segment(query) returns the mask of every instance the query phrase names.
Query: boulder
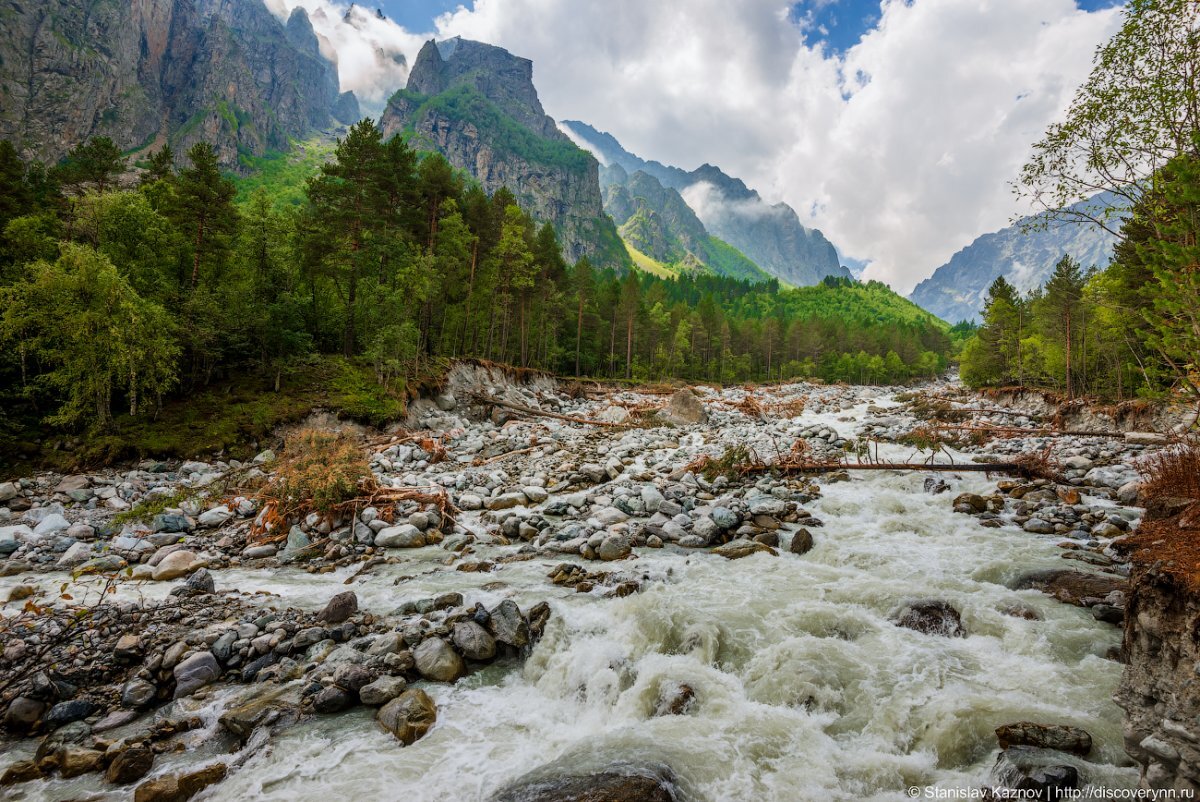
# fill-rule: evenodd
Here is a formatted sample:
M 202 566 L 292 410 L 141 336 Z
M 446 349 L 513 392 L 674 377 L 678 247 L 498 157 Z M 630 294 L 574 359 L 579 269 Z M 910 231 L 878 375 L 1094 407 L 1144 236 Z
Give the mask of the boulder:
M 1051 534 L 1055 533 L 1056 529 L 1055 525 L 1041 518 L 1034 517 L 1025 522 L 1022 528 L 1027 532 L 1038 534 Z
M 183 586 L 192 594 L 210 594 L 215 592 L 215 583 L 211 573 L 204 567 L 198 569 L 188 577 Z
M 106 772 L 106 779 L 109 783 L 123 785 L 134 782 L 142 778 L 151 770 L 154 760 L 154 754 L 149 747 L 138 745 L 129 747 L 118 753 L 109 765 Z
M 233 516 L 233 512 L 225 505 L 221 505 L 208 510 L 199 516 L 198 523 L 201 527 L 212 528 L 220 527 Z
M 429 637 L 422 641 L 413 651 L 413 657 L 417 671 L 424 679 L 442 682 L 453 682 L 466 674 L 466 666 L 461 656 L 445 641 L 437 637 Z
M 43 725 L 49 730 L 54 730 L 66 724 L 81 720 L 89 716 L 96 711 L 97 706 L 94 702 L 84 699 L 75 699 L 57 703 L 43 716 Z
M 652 764 L 648 765 L 620 763 L 591 774 L 560 774 L 553 764 L 533 771 L 504 788 L 493 797 L 493 802 L 677 802 L 682 797 L 678 794 L 674 773 L 666 765 Z
M 986 512 L 987 508 L 987 501 L 981 495 L 970 493 L 962 493 L 953 500 L 953 511 L 974 514 Z
M 216 763 L 194 771 L 157 777 L 150 779 L 138 786 L 134 793 L 134 802 L 185 802 L 206 788 L 224 779 L 227 773 L 226 763 Z
M 63 477 L 55 487 L 54 492 L 66 494 L 75 491 L 87 490 L 91 485 L 90 479 L 85 475 L 70 475 Z
M 623 534 L 610 534 L 602 540 L 597 551 L 599 558 L 604 561 L 615 561 L 628 556 L 632 550 L 630 538 Z
M 313 711 L 326 714 L 339 712 L 353 705 L 353 697 L 344 689 L 334 686 L 327 686 L 316 693 L 313 698 Z
M 479 624 L 474 621 L 466 621 L 455 624 L 452 634 L 453 643 L 463 654 L 467 659 L 479 661 L 492 659 L 496 653 L 496 642 L 492 635 Z
M 365 666 L 353 663 L 347 663 L 341 665 L 336 669 L 332 678 L 335 685 L 343 689 L 357 694 L 359 690 L 375 679 L 375 673 Z
M 385 704 L 378 712 L 376 717 L 378 722 L 404 745 L 410 745 L 423 736 L 435 725 L 437 715 L 436 706 L 426 692 L 420 689 L 409 689 Z
M 184 549 L 172 552 L 164 557 L 154 568 L 151 576 L 154 581 L 167 581 L 186 576 L 198 570 L 206 565 L 206 561 L 192 551 Z
M 333 625 L 342 623 L 358 612 L 358 602 L 356 594 L 352 591 L 345 591 L 332 597 L 317 617 L 321 622 Z
M 1013 588 L 1018 590 L 1031 588 L 1039 590 L 1065 603 L 1081 607 L 1085 598 L 1102 599 L 1114 590 L 1125 590 L 1129 581 L 1123 577 L 1106 574 L 1091 573 L 1067 569 L 1050 569 L 1025 574 L 1014 583 Z
M 176 683 L 174 698 L 180 698 L 189 695 L 200 688 L 211 683 L 221 676 L 221 668 L 214 655 L 209 650 L 193 654 L 176 665 L 173 670 Z
M 71 778 L 87 773 L 100 770 L 103 766 L 104 753 L 99 750 L 87 748 L 78 745 L 72 744 L 60 749 L 57 754 L 57 761 L 60 774 L 64 778 Z
M 630 416 L 629 411 L 624 407 L 612 405 L 608 407 L 596 415 L 595 419 L 603 422 L 615 424 L 623 424 L 627 422 Z
M 424 532 L 411 524 L 406 523 L 398 526 L 388 527 L 376 533 L 374 542 L 375 546 L 385 548 L 419 548 L 427 545 L 428 541 Z
M 525 505 L 527 500 L 523 493 L 517 492 L 507 493 L 487 499 L 484 503 L 485 509 L 496 511 L 503 510 Z
M 4 720 L 5 727 L 11 731 L 21 733 L 27 732 L 35 726 L 45 710 L 45 704 L 41 701 L 26 696 L 17 696 L 9 705 L 5 713 Z
M 133 678 L 123 686 L 121 696 L 121 704 L 128 708 L 137 709 L 149 706 L 156 696 L 157 690 L 154 684 L 138 678 Z
M 395 676 L 383 676 L 359 689 L 359 697 L 361 702 L 366 705 L 375 706 L 383 705 L 399 696 L 406 689 L 407 683 L 403 677 Z
M 1078 770 L 1073 766 L 1060 763 L 1062 755 L 1056 752 L 1026 747 L 1014 747 L 1001 751 L 991 773 L 1001 787 L 1023 792 L 1025 799 L 1070 799 L 1064 792 L 1077 788 L 1079 784 Z
M 1020 722 L 1012 724 L 1004 725 L 995 730 L 1002 751 L 1014 746 L 1027 746 L 1060 751 L 1086 757 L 1092 749 L 1092 736 L 1081 728 L 1064 725 L 1043 725 L 1030 722 Z
M 38 536 L 44 536 L 66 530 L 71 526 L 65 517 L 57 513 L 51 513 L 43 518 L 34 528 L 34 534 Z
M 730 560 L 746 557 L 759 552 L 765 552 L 774 554 L 774 550 L 760 542 L 743 538 L 739 538 L 728 543 L 717 547 L 712 552 Z
M 270 726 L 296 722 L 299 714 L 298 706 L 293 689 L 286 686 L 268 690 L 254 685 L 240 701 L 236 701 L 219 717 L 219 724 L 226 730 L 235 736 L 244 744 L 250 737 L 254 730 L 261 726 Z
M 708 423 L 709 415 L 700 398 L 691 388 L 682 388 L 673 394 L 666 407 L 657 413 L 658 417 L 668 423 L 681 426 L 694 425 Z
M 522 648 L 530 643 L 530 631 L 528 623 L 515 602 L 507 598 L 490 611 L 487 626 L 497 641 L 518 648 Z
M 893 620 L 897 626 L 936 636 L 951 637 L 966 637 L 967 633 L 961 621 L 961 617 L 958 611 L 946 602 L 938 600 L 926 600 L 908 603 Z
M 812 534 L 805 528 L 799 528 L 793 535 L 789 547 L 789 551 L 794 554 L 801 555 L 805 554 L 813 548 L 814 544 L 814 540 Z

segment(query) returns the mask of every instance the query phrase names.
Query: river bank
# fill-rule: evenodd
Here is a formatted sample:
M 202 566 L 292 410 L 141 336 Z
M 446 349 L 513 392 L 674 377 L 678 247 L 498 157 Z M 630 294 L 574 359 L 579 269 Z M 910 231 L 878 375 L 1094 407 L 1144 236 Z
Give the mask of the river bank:
M 703 470 L 748 450 L 767 463 L 806 442 L 805 454 L 832 456 L 862 449 L 884 461 L 913 461 L 907 434 L 927 423 L 909 390 L 798 386 L 701 390 L 678 399 L 634 390 L 571 392 L 542 377 L 523 384 L 476 367 L 412 407 L 409 424 L 419 437 L 400 434 L 375 442 L 372 470 L 384 487 L 444 490 L 454 521 L 439 517 L 431 504 L 359 511 L 354 520 L 303 522 L 278 544 L 259 544 L 249 534 L 261 508 L 224 478 L 271 472 L 271 454 L 254 463 L 145 463 L 128 471 L 68 477 L 45 475 L 0 487 L 0 597 L 11 622 L 25 603 L 65 610 L 60 588 L 82 566 L 117 569 L 119 560 L 132 572 L 113 583 L 115 603 L 153 619 L 149 611 L 181 596 L 201 600 L 204 610 L 153 623 L 156 633 L 93 686 L 62 687 L 27 676 L 5 691 L 8 710 L 24 698 L 32 734 L 42 738 L 56 706 L 84 701 L 96 707 L 39 740 L 23 738 L 8 743 L 0 769 L 44 776 L 10 786 L 17 799 L 127 798 L 132 787 L 206 769 L 204 799 L 316 799 L 333 792 L 418 799 L 567 799 L 572 777 L 609 778 L 614 787 L 640 783 L 650 799 L 902 799 L 910 786 L 1135 786 L 1140 772 L 1125 750 L 1121 710 L 1112 700 L 1123 672 L 1120 649 L 1128 565 L 1114 548 L 1138 524 L 1135 460 L 1158 446 L 1124 439 L 1012 437 L 945 449 L 937 459 L 999 460 L 1050 448 L 1062 482 L 952 472 L 830 471 L 810 477 Z M 66 744 L 105 771 L 131 745 L 144 745 L 156 757 L 127 785 L 102 785 L 94 772 L 63 778 Z M 436 721 L 423 728 L 382 727 L 384 695 L 420 691 L 404 712 L 418 724 L 431 705 Z M 212 678 L 176 699 L 180 664 L 213 658 Z M 265 728 L 233 723 L 228 710 L 262 698 L 273 719 Z M 331 624 L 327 608 L 338 593 L 354 593 L 353 611 Z M 3 672 L 24 672 L 11 631 L 5 645 Z M 143 522 L 127 514 L 157 496 L 169 501 Z M 125 699 L 132 681 L 151 685 L 149 700 Z M 200 722 L 153 736 L 153 721 Z M 102 584 L 99 577 L 69 585 L 82 598 Z M 1022 721 L 1071 729 L 995 730 Z M 944 396 L 947 387 L 926 388 L 924 396 Z

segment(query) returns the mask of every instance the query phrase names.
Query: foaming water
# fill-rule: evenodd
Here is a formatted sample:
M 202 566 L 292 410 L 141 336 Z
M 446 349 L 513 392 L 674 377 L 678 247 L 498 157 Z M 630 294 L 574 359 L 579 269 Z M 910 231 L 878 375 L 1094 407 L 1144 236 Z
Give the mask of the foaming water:
M 667 578 L 628 598 L 609 600 L 552 588 L 544 577 L 553 560 L 511 564 L 477 581 L 506 583 L 500 590 L 464 590 L 467 600 L 491 603 L 507 595 L 523 603 L 550 595 L 555 616 L 523 668 L 493 668 L 454 686 L 428 685 L 440 708 L 436 729 L 411 747 L 401 748 L 364 714 L 319 721 L 287 733 L 219 788 L 222 798 L 276 800 L 321 799 L 333 793 L 367 799 L 403 796 L 408 800 L 484 799 L 522 774 L 554 760 L 582 771 L 618 760 L 669 764 L 690 800 L 902 799 L 910 785 L 966 786 L 986 783 L 996 754 L 995 727 L 1021 719 L 1078 725 L 1091 732 L 1097 745 L 1083 776 L 1096 786 L 1133 786 L 1137 776 L 1121 752 L 1120 713 L 1110 699 L 1122 667 L 1102 656 L 1120 640 L 1118 630 L 1033 591 L 1011 591 L 1004 584 L 1026 570 L 1062 565 L 1053 542 L 1011 528 L 983 529 L 972 517 L 949 514 L 947 497 L 924 494 L 921 475 L 877 474 L 830 486 L 812 509 L 827 525 L 814 531 L 817 544 L 807 555 L 759 555 L 731 562 L 710 554 L 643 550 L 633 567 Z M 906 601 L 944 599 L 961 611 L 968 638 L 940 638 L 896 627 L 888 620 Z M 653 716 L 661 691 L 681 682 L 696 690 L 696 702 L 685 716 Z M 403 595 L 462 586 L 463 574 L 439 570 L 403 582 Z M 398 588 L 373 591 L 379 580 L 356 586 L 368 607 Z M 986 478 L 951 479 L 953 493 L 988 489 Z M 1035 609 L 1045 620 L 1027 620 L 1002 613 L 1014 603 Z M 307 579 L 294 593 L 323 600 Z
M 524 607 L 549 598 L 554 615 L 525 665 L 496 664 L 454 685 L 423 685 L 439 705 L 436 728 L 410 747 L 402 747 L 362 709 L 334 717 L 317 717 L 278 736 L 202 798 L 250 800 L 484 800 L 517 778 L 551 761 L 577 771 L 598 770 L 613 762 L 664 763 L 672 767 L 687 800 L 900 800 L 911 785 L 976 786 L 986 783 L 997 753 L 995 727 L 1020 720 L 1077 725 L 1091 732 L 1096 746 L 1081 775 L 1097 787 L 1133 787 L 1138 777 L 1121 750 L 1120 711 L 1111 700 L 1122 666 L 1103 657 L 1120 640 L 1119 630 L 1034 591 L 1012 591 L 1006 585 L 1026 571 L 1063 565 L 1053 541 L 1010 527 L 984 528 L 971 516 L 951 514 L 949 499 L 959 492 L 988 492 L 993 485 L 984 476 L 943 474 L 952 489 L 939 497 L 922 492 L 923 475 L 868 472 L 823 488 L 823 497 L 808 506 L 826 525 L 812 530 L 817 545 L 805 556 L 760 554 L 733 562 L 705 552 L 639 549 L 636 560 L 609 566 L 651 576 L 642 592 L 617 600 L 551 586 L 545 575 L 561 558 L 502 564 L 494 573 L 463 573 L 443 564 L 447 553 L 436 547 L 403 552 L 404 563 L 380 567 L 351 585 L 364 609 L 386 613 L 401 602 L 451 590 L 489 606 L 510 597 Z M 236 570 L 216 574 L 218 587 L 269 591 L 260 603 L 316 609 L 342 589 L 353 568 L 329 574 Z M 905 603 L 921 599 L 940 599 L 960 610 L 968 638 L 936 637 L 897 627 L 889 620 Z M 653 716 L 662 692 L 682 683 L 695 689 L 695 703 L 684 716 Z M 801 421 L 845 428 L 836 414 L 806 414 Z M 1002 612 L 1015 605 L 1034 609 L 1044 620 L 1028 620 Z M 884 447 L 885 459 L 907 459 L 906 449 Z M 160 596 L 168 588 L 153 585 L 143 592 Z M 481 545 L 479 558 L 498 556 Z

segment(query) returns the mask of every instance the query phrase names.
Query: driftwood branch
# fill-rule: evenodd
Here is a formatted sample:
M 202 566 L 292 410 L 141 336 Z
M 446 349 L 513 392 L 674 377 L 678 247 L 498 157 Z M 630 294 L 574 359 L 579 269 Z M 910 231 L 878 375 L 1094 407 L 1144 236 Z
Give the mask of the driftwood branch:
M 1064 436 L 1101 437 L 1121 439 L 1125 439 L 1125 433 L 1102 430 L 1061 430 L 1041 428 L 1033 428 L 969 425 L 934 424 L 933 428 L 941 430 L 975 432 L 1004 436 L 1009 435 L 1030 435 L 1056 437 Z
M 1032 466 L 1022 463 L 809 463 L 807 464 L 786 464 L 755 466 L 751 469 L 765 471 L 776 470 L 782 473 L 819 473 L 835 471 L 878 470 L 956 472 L 995 473 L 1009 473 L 1033 479 L 1037 472 Z

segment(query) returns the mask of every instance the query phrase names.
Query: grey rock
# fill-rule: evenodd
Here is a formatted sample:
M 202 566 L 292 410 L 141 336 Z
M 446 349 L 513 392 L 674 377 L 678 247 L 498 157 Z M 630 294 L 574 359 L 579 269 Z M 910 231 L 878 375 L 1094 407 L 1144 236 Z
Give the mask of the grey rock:
M 409 689 L 385 704 L 377 713 L 377 721 L 389 732 L 405 745 L 410 745 L 427 733 L 436 724 L 436 706 L 427 693 L 419 689 Z
M 496 642 L 492 635 L 475 621 L 466 621 L 455 624 L 452 634 L 453 643 L 463 654 L 467 659 L 479 661 L 492 659 L 496 653 Z
M 413 657 L 417 671 L 427 680 L 443 682 L 453 682 L 466 674 L 466 667 L 461 656 L 445 641 L 437 637 L 430 637 L 422 641 L 413 651 Z
M 407 684 L 403 677 L 393 676 L 383 676 L 359 689 L 359 698 L 363 704 L 373 706 L 380 706 L 385 704 L 403 693 Z
M 189 695 L 200 688 L 214 681 L 220 677 L 221 669 L 214 655 L 208 651 L 202 651 L 194 654 L 177 664 L 174 668 L 173 672 L 176 682 L 176 688 L 174 698 L 180 698 Z
M 524 647 L 530 643 L 530 632 L 528 623 L 515 602 L 510 599 L 505 599 L 489 612 L 488 628 L 498 642 L 518 648 Z
M 322 622 L 333 625 L 346 621 L 358 611 L 358 602 L 356 594 L 352 591 L 345 591 L 332 597 L 317 617 Z
M 597 550 L 598 557 L 604 561 L 612 561 L 622 559 L 630 554 L 632 550 L 630 538 L 624 534 L 611 534 L 603 538 Z
M 406 523 L 398 526 L 388 527 L 376 533 L 374 543 L 377 547 L 390 548 L 418 548 L 427 545 L 427 538 L 424 532 L 411 524 Z

